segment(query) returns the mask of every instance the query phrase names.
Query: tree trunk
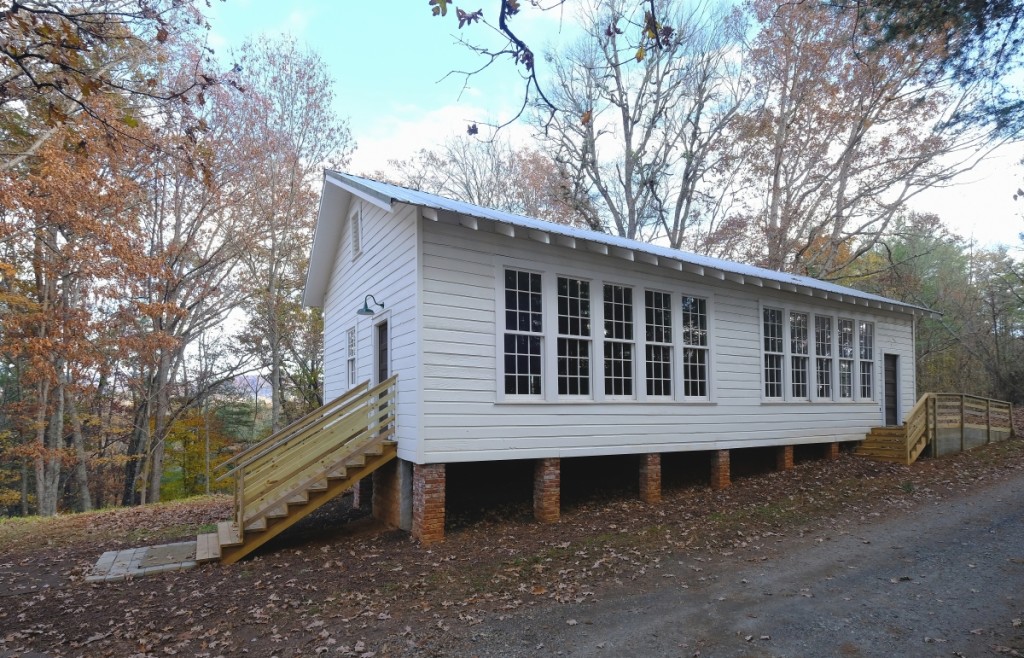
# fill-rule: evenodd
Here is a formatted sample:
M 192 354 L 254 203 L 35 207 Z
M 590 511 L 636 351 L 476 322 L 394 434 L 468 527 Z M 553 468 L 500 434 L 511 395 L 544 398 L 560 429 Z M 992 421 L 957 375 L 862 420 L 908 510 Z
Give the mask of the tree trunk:
M 64 384 L 58 384 L 54 397 L 54 409 L 45 433 L 44 454 L 41 459 L 42 463 L 42 483 L 38 505 L 38 513 L 42 516 L 53 516 L 57 513 L 61 467 L 60 449 L 62 449 L 64 405 Z
M 170 356 L 166 350 L 162 353 L 155 384 L 156 404 L 154 429 L 150 459 L 148 460 L 149 488 L 148 503 L 156 503 L 160 501 L 163 467 L 165 452 L 165 440 L 168 430 L 167 424 L 169 415 L 169 390 Z
M 135 412 L 134 423 L 127 454 L 128 459 L 125 464 L 125 478 L 122 499 L 122 505 L 127 506 L 135 505 L 141 502 L 139 496 L 146 486 L 146 481 L 139 482 L 140 475 L 144 471 L 143 467 L 149 449 L 150 435 L 149 428 L 150 390 L 146 389 L 145 394 L 145 399 L 139 402 Z
M 30 469 L 28 460 L 23 460 L 21 466 L 21 491 L 20 510 L 23 517 L 28 516 L 29 512 L 29 504 L 28 495 L 29 487 L 28 482 Z
M 80 512 L 87 512 L 92 510 L 92 501 L 90 493 L 84 435 L 80 418 L 77 412 L 77 406 L 70 391 L 66 390 L 65 394 L 67 407 L 72 427 L 73 441 L 76 458 L 76 465 L 74 471 L 74 476 L 78 494 L 78 506 Z

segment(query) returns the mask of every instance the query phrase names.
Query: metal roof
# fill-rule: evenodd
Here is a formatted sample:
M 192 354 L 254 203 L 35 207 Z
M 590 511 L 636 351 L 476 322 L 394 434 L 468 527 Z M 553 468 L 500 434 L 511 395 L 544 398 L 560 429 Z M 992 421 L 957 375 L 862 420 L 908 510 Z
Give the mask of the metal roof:
M 818 297 L 911 313 L 935 315 L 930 309 L 809 277 L 724 260 L 584 229 L 568 226 L 488 208 L 345 173 L 327 170 L 325 174 L 325 183 L 332 183 L 388 211 L 394 203 L 402 203 L 488 221 L 513 228 L 512 235 L 517 227 L 540 235 L 559 236 L 572 240 L 614 248 L 617 254 L 632 260 L 632 254 L 646 254 L 648 262 L 678 263 L 686 271 L 740 283 L 814 295 Z

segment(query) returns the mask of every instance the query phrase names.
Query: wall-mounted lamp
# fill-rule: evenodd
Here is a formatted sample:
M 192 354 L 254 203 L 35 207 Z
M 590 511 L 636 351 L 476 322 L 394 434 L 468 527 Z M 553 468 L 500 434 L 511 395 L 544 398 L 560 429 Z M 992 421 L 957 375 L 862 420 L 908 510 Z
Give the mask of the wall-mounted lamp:
M 364 304 L 362 308 L 357 311 L 357 315 L 364 316 L 371 316 L 375 314 L 375 311 L 369 306 L 369 300 L 373 300 L 374 306 L 379 306 L 383 311 L 384 307 L 384 304 L 378 302 L 372 294 L 367 294 L 364 299 Z

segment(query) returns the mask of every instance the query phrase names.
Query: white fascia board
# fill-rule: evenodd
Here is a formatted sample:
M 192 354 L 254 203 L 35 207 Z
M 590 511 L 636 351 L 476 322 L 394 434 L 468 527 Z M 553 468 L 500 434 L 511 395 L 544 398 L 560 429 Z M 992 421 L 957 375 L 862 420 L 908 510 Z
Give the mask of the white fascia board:
M 337 178 L 328 171 L 325 175 L 325 180 L 333 184 L 379 208 L 389 213 L 393 212 L 392 199 L 386 196 L 360 186 L 352 184 L 345 180 Z

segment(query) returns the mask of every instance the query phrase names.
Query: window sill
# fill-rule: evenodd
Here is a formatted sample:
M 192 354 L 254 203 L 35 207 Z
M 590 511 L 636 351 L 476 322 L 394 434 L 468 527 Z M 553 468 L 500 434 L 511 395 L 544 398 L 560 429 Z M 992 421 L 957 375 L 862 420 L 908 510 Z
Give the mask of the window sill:
M 804 399 L 798 400 L 772 400 L 762 399 L 761 406 L 781 406 L 804 405 L 813 405 L 817 406 L 834 404 L 845 405 L 876 406 L 880 402 L 872 400 L 871 401 L 859 400 L 808 400 Z
M 519 400 L 505 399 L 494 402 L 496 406 L 506 405 L 511 406 L 532 405 L 559 406 L 574 405 L 608 405 L 625 406 L 629 405 L 638 406 L 717 406 L 717 402 L 706 400 L 648 400 L 644 401 L 620 399 L 598 401 L 591 399 L 581 399 L 577 400 L 567 399 L 550 400 L 538 399 L 525 399 Z

